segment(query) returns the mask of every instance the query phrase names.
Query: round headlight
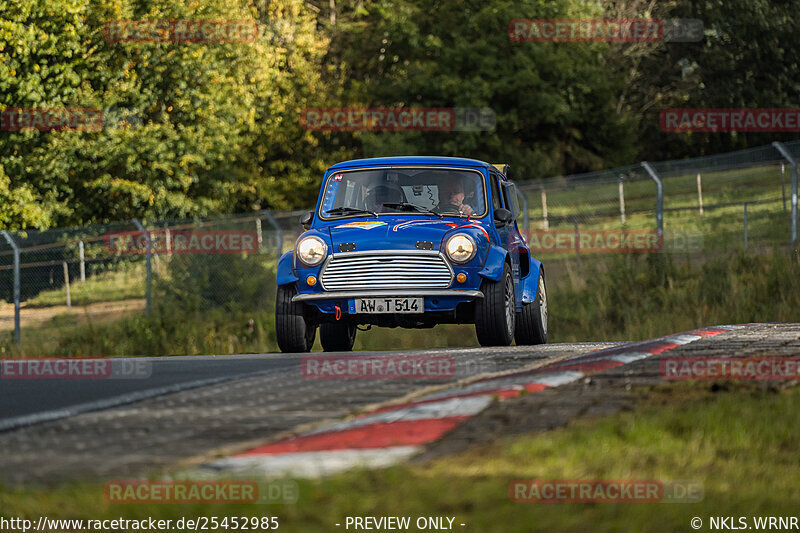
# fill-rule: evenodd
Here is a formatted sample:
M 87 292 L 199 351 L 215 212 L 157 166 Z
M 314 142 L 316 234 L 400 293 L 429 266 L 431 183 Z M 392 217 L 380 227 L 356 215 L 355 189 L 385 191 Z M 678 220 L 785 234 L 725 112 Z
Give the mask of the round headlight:
M 469 261 L 475 256 L 476 250 L 476 244 L 471 236 L 464 234 L 456 234 L 449 238 L 446 244 L 446 249 L 448 257 L 453 261 L 457 263 L 465 263 Z
M 321 238 L 314 236 L 310 236 L 302 239 L 297 245 L 297 256 L 303 263 L 309 266 L 315 266 L 320 264 L 325 258 L 327 254 L 327 246 Z

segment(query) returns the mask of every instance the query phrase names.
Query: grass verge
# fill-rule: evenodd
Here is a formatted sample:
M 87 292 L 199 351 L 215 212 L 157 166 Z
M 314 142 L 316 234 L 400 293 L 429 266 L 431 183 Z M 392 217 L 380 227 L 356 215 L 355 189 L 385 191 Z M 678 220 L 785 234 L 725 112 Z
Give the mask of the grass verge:
M 643 340 L 708 325 L 756 322 L 800 322 L 800 264 L 789 255 L 780 251 L 759 255 L 737 251 L 699 262 L 687 257 L 681 264 L 666 254 L 614 256 L 579 261 L 569 260 L 547 264 L 551 342 Z M 80 355 L 151 355 L 266 353 L 278 351 L 274 329 L 274 287 L 260 281 L 275 278 L 270 269 L 255 270 L 247 263 L 234 270 L 228 260 L 220 265 L 191 264 L 193 271 L 180 270 L 156 284 L 156 305 L 148 318 L 138 314 L 110 322 L 98 321 L 80 324 L 69 316 L 57 316 L 38 329 L 23 327 L 21 348 L 15 348 L 10 330 L 0 335 L 0 354 L 65 356 Z M 441 325 L 430 331 L 378 328 L 357 334 L 355 350 L 399 350 L 478 346 L 472 325 Z M 314 349 L 321 350 L 318 340 Z
M 104 272 L 88 277 L 85 281 L 73 280 L 70 285 L 70 296 L 71 304 L 75 306 L 83 306 L 98 302 L 107 302 L 139 298 L 143 298 L 145 294 L 145 277 L 144 266 L 140 264 L 128 264 L 115 271 Z M 62 286 L 58 289 L 43 291 L 25 302 L 26 307 L 35 308 L 67 305 L 66 288 Z
M 455 516 L 455 524 L 467 523 L 465 530 L 486 532 L 571 531 L 688 531 L 691 518 L 700 517 L 707 528 L 709 516 L 792 516 L 800 494 L 796 451 L 800 445 L 799 388 L 773 389 L 747 384 L 722 386 L 678 383 L 652 389 L 638 408 L 611 416 L 577 421 L 565 428 L 538 435 L 500 438 L 491 444 L 421 466 L 400 466 L 378 471 L 355 471 L 317 481 L 301 480 L 298 504 L 281 506 L 161 505 L 111 505 L 104 501 L 102 484 L 72 484 L 49 490 L 17 489 L 0 491 L 0 513 L 4 516 L 99 519 L 124 517 L 172 519 L 201 516 L 279 516 L 282 531 L 320 532 L 336 530 L 347 516 Z M 704 498 L 697 503 L 580 503 L 513 503 L 508 496 L 508 483 L 514 479 L 625 479 L 690 480 L 703 482 Z

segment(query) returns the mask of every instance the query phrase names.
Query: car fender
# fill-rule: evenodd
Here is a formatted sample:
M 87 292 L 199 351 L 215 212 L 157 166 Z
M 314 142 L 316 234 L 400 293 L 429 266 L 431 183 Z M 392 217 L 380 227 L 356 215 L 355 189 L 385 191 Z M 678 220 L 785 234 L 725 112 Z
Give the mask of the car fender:
M 299 280 L 294 271 L 294 250 L 285 253 L 280 257 L 277 268 L 277 285 L 280 286 L 296 282 Z
M 489 249 L 486 261 L 482 270 L 479 271 L 479 275 L 486 279 L 493 281 L 498 281 L 501 279 L 508 252 L 503 248 L 492 244 Z
M 529 257 L 530 265 L 530 269 L 528 275 L 522 279 L 523 286 L 522 297 L 522 303 L 525 304 L 531 303 L 536 301 L 538 288 L 538 282 L 539 274 L 542 269 L 542 263 L 538 260 L 531 256 Z

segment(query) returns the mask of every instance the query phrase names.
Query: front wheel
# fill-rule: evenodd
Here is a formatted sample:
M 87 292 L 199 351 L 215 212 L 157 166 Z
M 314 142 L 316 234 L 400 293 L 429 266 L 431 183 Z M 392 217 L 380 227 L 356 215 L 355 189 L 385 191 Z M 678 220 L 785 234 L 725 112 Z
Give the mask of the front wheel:
M 356 334 L 356 326 L 344 323 L 322 323 L 320 326 L 320 341 L 324 351 L 328 352 L 335 351 L 351 351 L 353 347 Z
M 515 337 L 517 345 L 529 345 L 544 344 L 547 342 L 548 330 L 548 311 L 545 279 L 543 270 L 540 270 L 538 280 L 536 300 L 528 304 L 524 304 L 521 312 L 517 314 Z
M 509 346 L 513 339 L 515 327 L 515 300 L 514 285 L 509 266 L 506 263 L 501 277 L 499 281 L 484 280 L 482 287 L 484 298 L 476 300 L 475 315 L 475 324 L 477 337 L 482 346 Z
M 311 351 L 316 335 L 316 327 L 305 319 L 304 307 L 302 303 L 292 301 L 296 291 L 293 285 L 286 285 L 277 287 L 275 319 L 276 317 L 276 333 L 278 345 L 281 351 L 293 353 Z

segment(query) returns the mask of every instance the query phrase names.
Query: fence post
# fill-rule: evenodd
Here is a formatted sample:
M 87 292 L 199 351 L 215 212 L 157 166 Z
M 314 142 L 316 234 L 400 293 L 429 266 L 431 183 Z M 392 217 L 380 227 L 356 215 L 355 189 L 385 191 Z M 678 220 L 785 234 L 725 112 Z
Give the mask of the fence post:
M 71 311 L 71 303 L 70 284 L 70 280 L 69 276 L 68 265 L 66 261 L 62 262 L 66 294 L 67 311 Z
M 546 191 L 543 187 L 541 190 L 542 216 L 543 216 L 543 229 L 548 232 L 549 229 L 549 224 L 547 210 L 547 200 Z
M 18 347 L 21 342 L 20 319 L 20 252 L 19 248 L 8 232 L 4 230 L 1 232 L 13 251 L 13 258 L 14 262 L 13 273 L 13 288 L 14 310 L 14 342 Z
M 618 184 L 619 192 L 619 203 L 621 222 L 622 226 L 626 224 L 625 206 L 624 198 L 624 194 L 623 177 L 621 174 L 619 177 L 619 186 Z
M 263 210 L 262 212 L 265 217 L 275 229 L 276 235 L 276 250 L 277 256 L 279 259 L 282 253 L 283 243 L 282 231 L 279 225 L 275 219 L 268 210 Z
M 791 242 L 793 247 L 797 245 L 798 233 L 798 173 L 798 163 L 782 143 L 778 142 L 771 143 L 789 163 L 792 167 L 791 202 Z
M 701 215 L 704 213 L 702 196 L 702 187 L 701 174 L 697 172 L 697 188 L 698 194 L 699 212 Z
M 748 248 L 748 203 L 744 201 L 744 249 L 747 250 Z
M 785 164 L 781 162 L 781 174 L 782 196 L 783 210 L 785 213 L 786 209 L 786 203 L 785 180 Z
M 85 267 L 84 248 L 84 244 L 82 240 L 79 243 L 79 249 L 80 271 L 80 278 L 81 282 L 85 282 Z
M 134 218 L 132 221 L 142 233 L 145 237 L 146 241 L 146 282 L 145 293 L 146 299 L 145 316 L 149 315 L 151 307 L 151 290 L 152 274 L 151 257 L 152 253 L 151 238 L 149 233 L 138 219 Z
M 576 255 L 580 256 L 580 243 L 579 224 L 577 215 L 573 215 L 575 242 Z
M 171 243 L 171 233 L 169 227 L 165 227 L 165 240 L 166 252 L 167 256 L 172 254 Z
M 256 222 L 257 243 L 259 251 L 262 247 L 263 243 L 263 237 L 261 219 L 257 217 Z
M 657 229 L 659 236 L 663 236 L 663 185 L 661 180 L 650 164 L 646 161 L 642 161 L 641 165 L 647 172 L 650 177 L 656 182 L 657 190 L 657 203 L 656 207 Z

